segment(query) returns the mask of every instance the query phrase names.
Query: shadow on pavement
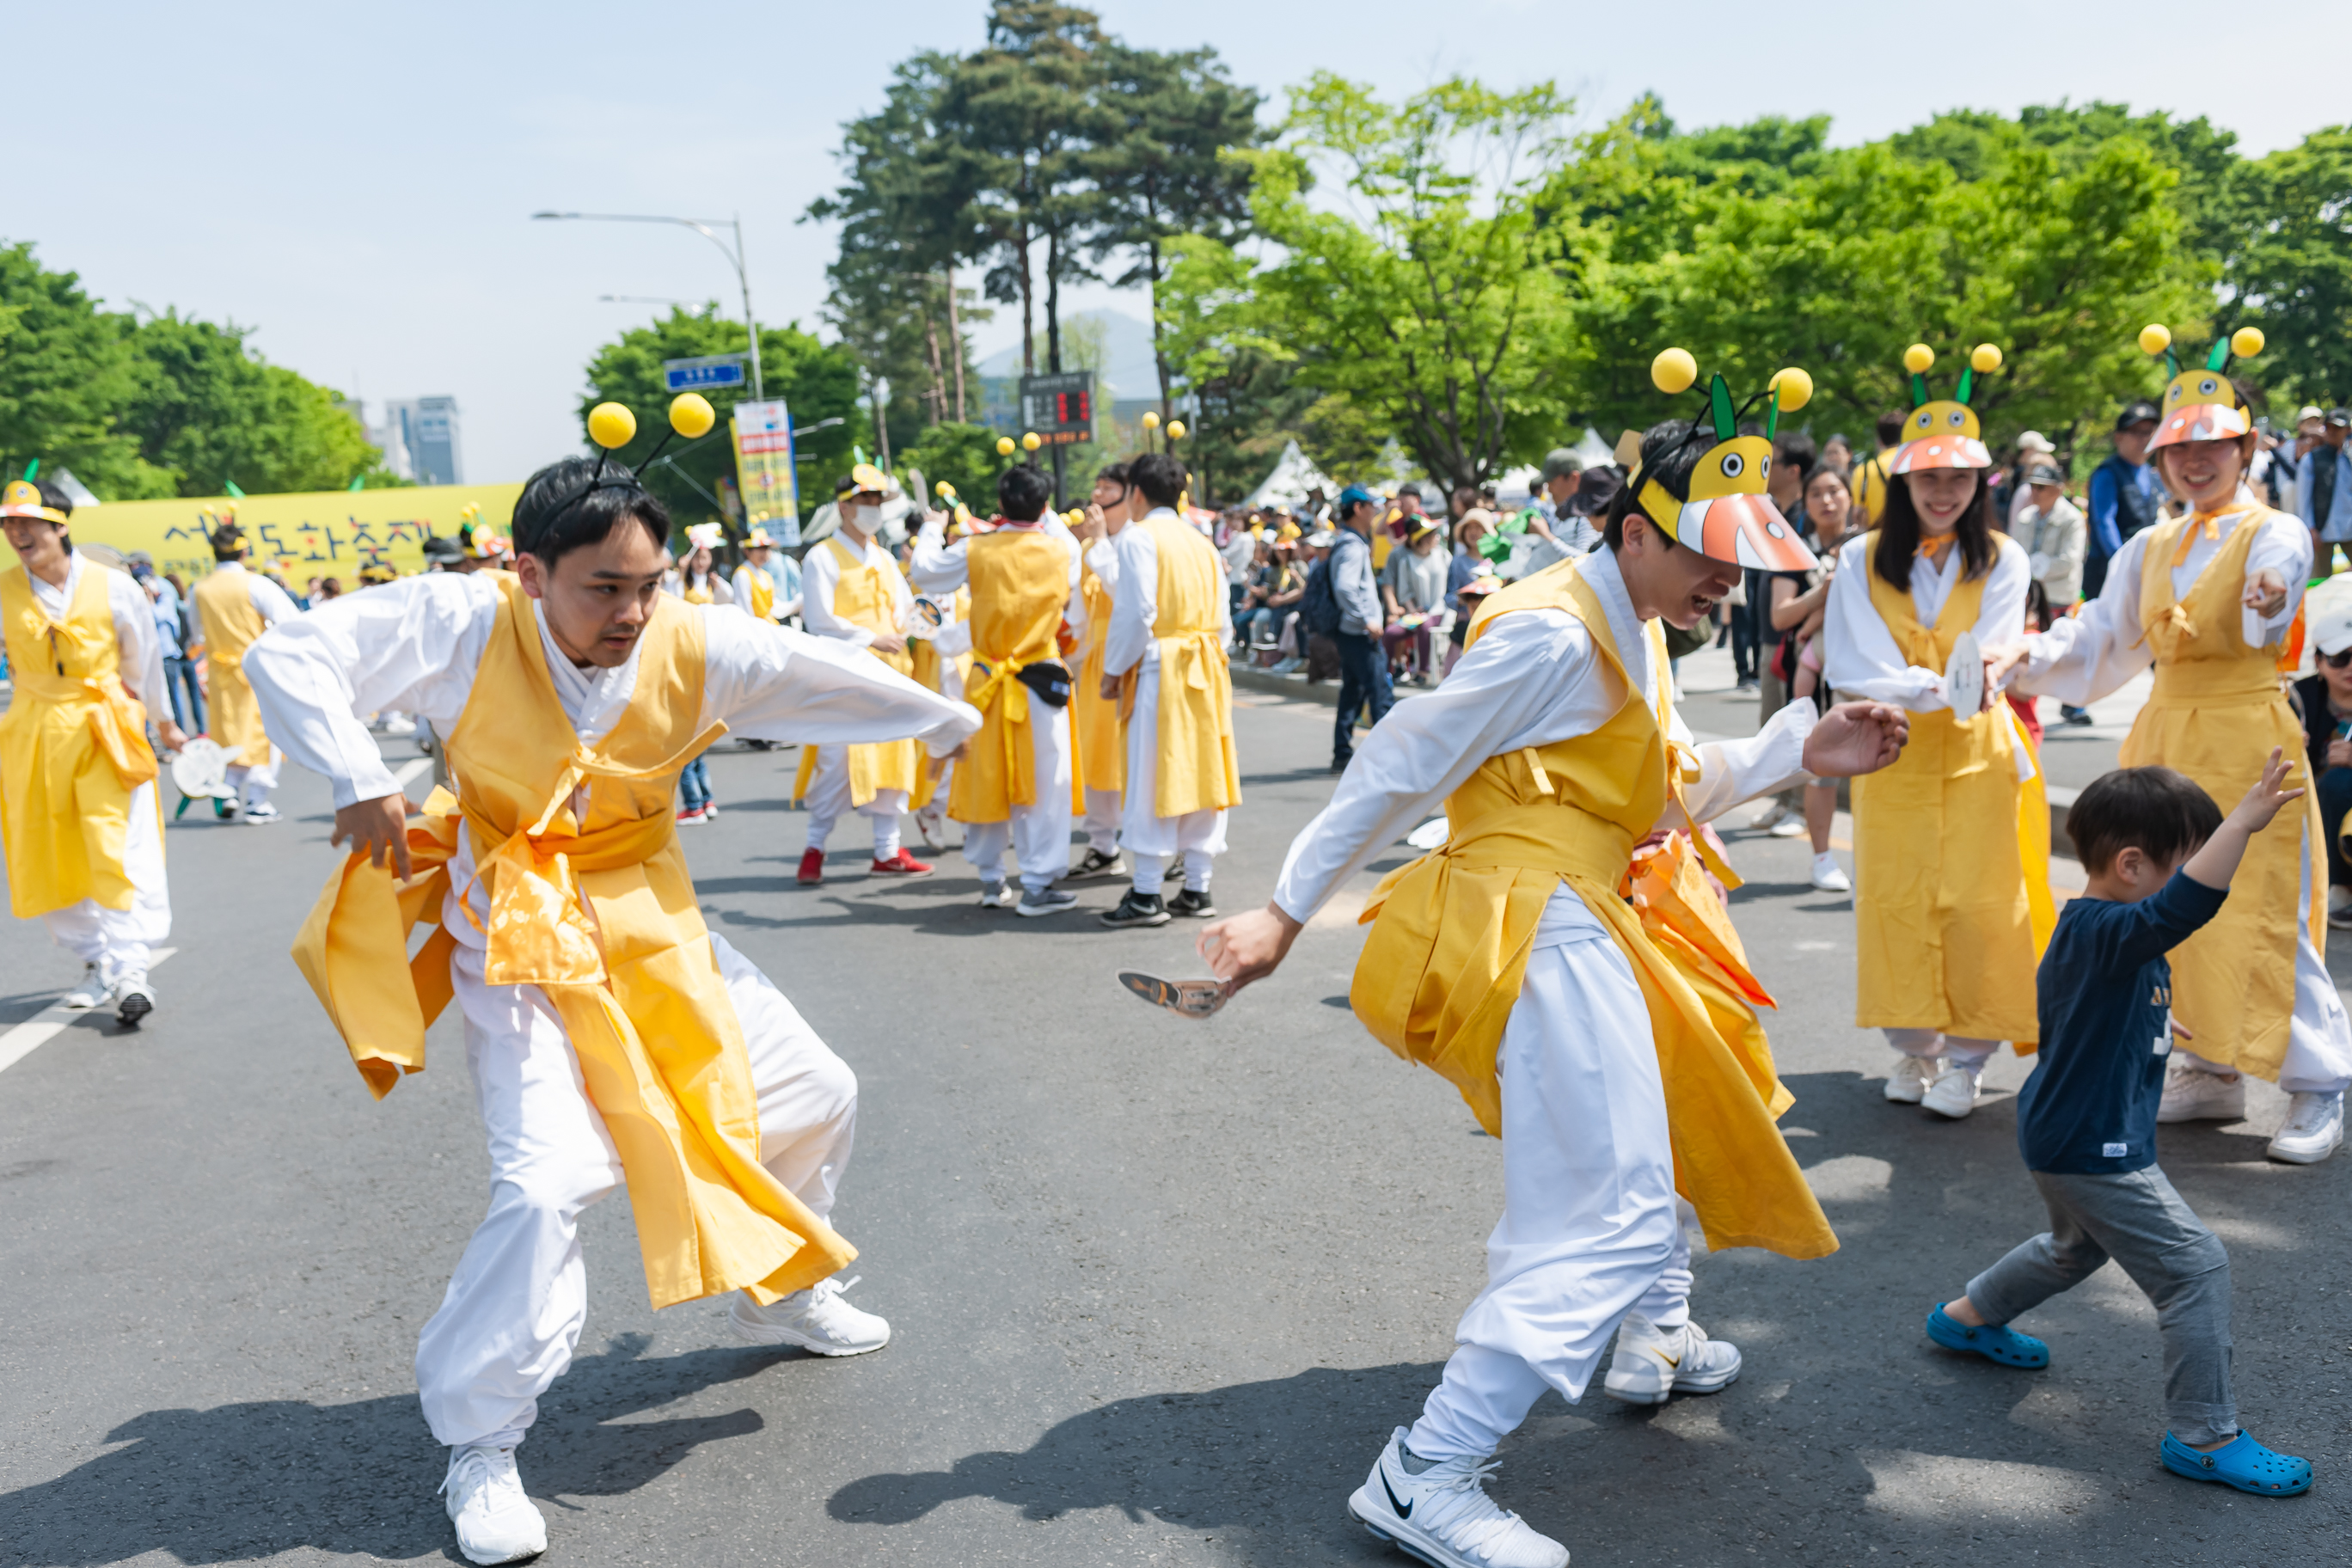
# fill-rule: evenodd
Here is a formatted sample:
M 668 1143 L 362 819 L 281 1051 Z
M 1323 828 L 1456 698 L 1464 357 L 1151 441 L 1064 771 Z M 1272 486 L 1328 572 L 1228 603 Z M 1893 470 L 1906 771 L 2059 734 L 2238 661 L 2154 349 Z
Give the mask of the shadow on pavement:
M 446 1457 L 425 1430 L 415 1394 L 402 1394 L 331 1405 L 274 1401 L 146 1412 L 108 1432 L 107 1444 L 127 1444 L 52 1480 L 0 1496 L 0 1536 L 8 1563 L 59 1568 L 110 1563 L 161 1551 L 187 1564 L 264 1558 L 301 1548 L 399 1560 L 456 1551 L 438 1497 Z M 661 1476 L 702 1443 L 761 1431 L 762 1418 L 750 1407 L 714 1416 L 623 1423 L 622 1418 L 760 1372 L 799 1354 L 751 1349 L 711 1349 L 645 1361 L 645 1336 L 623 1335 L 606 1352 L 579 1359 L 543 1407 L 522 1454 L 525 1488 L 537 1499 L 628 1494 Z

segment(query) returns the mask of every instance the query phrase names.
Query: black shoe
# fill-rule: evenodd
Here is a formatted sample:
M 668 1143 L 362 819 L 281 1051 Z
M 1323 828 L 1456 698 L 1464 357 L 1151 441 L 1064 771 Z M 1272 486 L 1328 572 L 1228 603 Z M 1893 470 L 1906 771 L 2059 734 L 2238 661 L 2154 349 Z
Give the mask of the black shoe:
M 1162 882 L 1180 880 L 1183 874 L 1183 857 L 1180 854 L 1171 858 L 1171 862 L 1163 872 Z
M 2092 726 L 2097 721 L 2084 708 L 2062 706 L 2062 718 L 2066 724 L 2075 726 Z
M 1159 894 L 1141 895 L 1130 888 L 1115 910 L 1102 913 L 1099 918 L 1104 925 L 1113 928 L 1152 927 L 1166 924 L 1171 917 Z
M 1167 910 L 1170 915 L 1199 918 L 1213 917 L 1217 912 L 1207 891 L 1183 889 L 1167 902 Z
M 1346 771 L 1352 760 L 1352 756 L 1344 758 L 1335 758 L 1329 766 L 1329 772 L 1335 774 L 1342 773 Z
M 1108 856 L 1089 846 L 1079 861 L 1069 869 L 1064 880 L 1087 880 L 1116 875 L 1125 875 L 1125 868 L 1120 856 L 1116 850 Z

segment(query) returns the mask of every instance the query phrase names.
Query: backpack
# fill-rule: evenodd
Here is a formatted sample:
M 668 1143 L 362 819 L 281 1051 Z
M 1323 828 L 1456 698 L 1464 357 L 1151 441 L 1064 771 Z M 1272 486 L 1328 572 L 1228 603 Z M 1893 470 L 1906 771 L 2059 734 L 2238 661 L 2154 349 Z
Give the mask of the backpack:
M 1341 616 L 1331 573 L 1340 551 L 1348 548 L 1350 541 L 1361 548 L 1365 542 L 1352 532 L 1342 531 L 1330 553 L 1312 565 L 1299 606 L 1300 622 L 1310 633 L 1328 637 L 1337 636 L 1340 628 Z

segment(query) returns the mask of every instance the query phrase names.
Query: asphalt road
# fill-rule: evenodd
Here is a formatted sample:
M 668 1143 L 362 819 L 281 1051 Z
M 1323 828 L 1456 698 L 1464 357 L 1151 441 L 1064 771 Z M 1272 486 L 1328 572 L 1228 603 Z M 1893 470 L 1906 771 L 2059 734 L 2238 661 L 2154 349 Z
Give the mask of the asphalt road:
M 960 857 L 920 884 L 868 882 L 853 828 L 822 889 L 793 886 L 802 824 L 787 805 L 790 753 L 714 756 L 721 819 L 688 837 L 708 918 L 772 973 L 862 1078 L 861 1126 L 837 1223 L 863 1250 L 855 1298 L 895 1324 L 885 1352 L 839 1363 L 735 1346 L 714 1303 L 649 1311 L 625 1197 L 590 1214 L 588 1332 L 520 1457 L 560 1564 L 1403 1563 L 1346 1519 L 1343 1500 L 1438 1375 L 1500 1200 L 1500 1155 L 1448 1088 L 1371 1043 L 1343 1005 L 1359 932 L 1340 918 L 1310 928 L 1284 972 L 1203 1025 L 1143 1008 L 1113 987 L 1119 966 L 1189 973 L 1190 927 L 1130 933 L 982 910 Z M 0 1563 L 42 1564 L 457 1560 L 410 1373 L 415 1340 L 483 1205 L 486 1161 L 451 1022 L 433 1032 L 431 1069 L 373 1103 L 285 953 L 330 865 L 324 787 L 296 773 L 280 796 L 290 819 L 264 830 L 190 822 L 170 835 L 178 953 L 156 971 L 163 1008 L 140 1033 L 82 1020 L 0 1075 Z M 1927 1308 L 2042 1222 L 2012 1140 L 2017 1061 L 1998 1058 L 1983 1109 L 1957 1125 L 1882 1101 L 1883 1049 L 1851 1026 L 1851 907 L 1805 885 L 1803 846 L 1735 833 L 1738 914 L 1759 971 L 1784 1004 L 1772 1035 L 1798 1102 L 1784 1124 L 1845 1243 L 1824 1262 L 1733 1252 L 1700 1260 L 1696 1315 L 1746 1352 L 1746 1377 L 1727 1393 L 1649 1412 L 1548 1397 L 1504 1450 L 1496 1495 L 1592 1563 L 2340 1563 L 2352 1488 L 2346 1161 L 2294 1170 L 2262 1159 L 2283 1098 L 2258 1085 L 2249 1125 L 2166 1129 L 2166 1168 L 2232 1251 L 2241 1399 L 2252 1431 L 2319 1466 L 2312 1495 L 2263 1501 L 2169 1478 L 2158 1466 L 2160 1360 L 2151 1309 L 2113 1268 L 2027 1320 L 2056 1353 L 2048 1373 L 2019 1374 L 1937 1351 L 1919 1331 Z M 1287 839 L 1328 795 L 1328 707 L 1270 699 L 1239 713 L 1246 795 L 1216 889 L 1228 909 L 1265 898 Z M 34 923 L 0 922 L 0 1031 L 39 1012 L 78 973 Z

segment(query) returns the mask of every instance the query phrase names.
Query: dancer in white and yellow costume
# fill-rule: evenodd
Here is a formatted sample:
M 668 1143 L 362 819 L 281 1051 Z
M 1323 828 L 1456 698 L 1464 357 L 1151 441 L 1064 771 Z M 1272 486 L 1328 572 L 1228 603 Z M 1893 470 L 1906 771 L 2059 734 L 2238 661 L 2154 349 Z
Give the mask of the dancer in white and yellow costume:
M 1118 696 L 1105 694 L 1104 666 L 1118 571 L 1115 540 L 1128 524 L 1131 491 L 1126 463 L 1113 463 L 1097 473 L 1088 513 L 1078 598 L 1085 616 L 1086 636 L 1073 692 L 1072 724 L 1087 846 L 1068 873 L 1073 880 L 1123 878 L 1129 873 L 1119 852 L 1119 834 L 1123 816 L 1128 737 Z
M 72 546 L 68 531 L 73 503 L 58 487 L 18 479 L 0 489 L 0 522 L 16 559 L 0 573 L 0 612 L 12 681 L 8 708 L 0 720 L 0 831 L 14 914 L 43 920 L 53 940 L 85 963 L 81 982 L 61 1000 L 70 1009 L 113 1005 L 122 1022 L 134 1026 L 157 1005 L 148 973 L 153 947 L 168 937 L 171 920 L 153 753 L 145 732 L 150 710 L 167 750 L 186 741 L 172 718 L 151 607 L 132 577 L 100 565 Z
M 743 540 L 744 562 L 732 575 L 730 584 L 734 603 L 758 619 L 782 623 L 799 611 L 798 597 L 787 598 L 780 590 L 778 575 L 773 570 L 774 541 L 763 527 L 754 527 Z
M 2000 352 L 1988 343 L 1973 350 L 1953 400 L 1930 398 L 1925 375 L 1935 355 L 1925 344 L 1906 351 L 1914 402 L 1904 443 L 1887 460 L 1887 507 L 1874 527 L 1842 547 L 1823 623 L 1825 679 L 1841 696 L 1898 704 L 1910 712 L 1910 742 L 1897 764 L 1854 783 L 1857 1026 L 1881 1028 L 1897 1056 L 1885 1095 L 1956 1119 L 1969 1115 L 1979 1099 L 1984 1063 L 2007 1040 L 2030 1052 L 2037 1034 L 2036 967 L 2055 920 L 2048 883 L 2048 811 L 2032 748 L 2009 705 L 1992 694 L 1976 713 L 1953 714 L 1945 696 L 1946 668 L 1963 633 L 1982 651 L 2020 637 L 2032 572 L 2026 552 L 1992 525 L 1986 476 L 1992 463 L 1970 401 L 1978 377 L 1999 367 Z
M 1901 746 L 1902 712 L 1881 705 L 1789 706 L 1752 739 L 1695 746 L 1674 710 L 1660 616 L 1684 628 L 1706 621 L 1747 569 L 1803 570 L 1811 556 L 1765 493 L 1769 439 L 1736 434 L 1738 414 L 1718 375 L 1705 422 L 1667 421 L 1643 437 L 1640 466 L 1609 514 L 1605 548 L 1541 572 L 1487 598 L 1445 683 L 1394 710 L 1361 743 L 1328 806 L 1293 842 L 1271 905 L 1210 926 L 1201 949 L 1219 975 L 1242 983 L 1270 973 L 1318 907 L 1442 802 L 1451 828 L 1445 847 L 1391 874 L 1373 893 L 1350 1002 L 1381 1043 L 1446 1077 L 1503 1147 L 1505 1210 L 1487 1244 L 1488 1283 L 1459 1322 L 1455 1352 L 1414 1426 L 1397 1428 L 1348 1506 L 1372 1531 L 1449 1568 L 1558 1568 L 1569 1552 L 1486 1497 L 1492 1453 L 1548 1388 L 1580 1401 L 1614 1340 L 1608 1392 L 1642 1404 L 1724 1387 L 1739 1373 L 1739 1352 L 1689 1322 L 1690 1255 L 1677 1201 L 1687 1199 L 1713 1247 L 1760 1246 L 1797 1258 L 1826 1255 L 1837 1242 L 1774 1122 L 1790 1103 L 1751 1008 L 1762 999 L 1705 869 L 1737 882 L 1689 827 L 1810 774 L 1854 773 L 1883 764 Z M 1692 385 L 1690 355 L 1668 350 L 1653 374 L 1671 393 Z M 1811 390 L 1801 371 L 1774 378 L 1791 408 Z M 1620 893 L 1638 875 L 1639 907 Z
M 2169 376 L 2149 455 L 2168 486 L 2192 511 L 2136 533 L 2113 560 L 2100 596 L 1996 660 L 1997 670 L 2016 664 L 2018 689 L 2082 706 L 2107 695 L 2154 665 L 2154 689 L 2119 752 L 2124 766 L 2164 764 L 2189 775 L 2217 801 L 2236 801 L 2276 747 L 2293 762 L 2289 787 L 2309 787 L 2302 726 L 2286 700 L 2280 660 L 2312 564 L 2310 532 L 2295 517 L 2265 507 L 2243 481 L 2255 447 L 2251 412 L 2229 373 L 2233 359 L 2260 353 L 2263 334 L 2250 327 L 2213 344 L 2203 363 L 2180 370 L 2167 327 L 2149 325 L 2140 345 L 2165 357 Z M 2273 1159 L 2301 1164 L 2325 1160 L 2342 1142 L 2344 1089 L 2352 1085 L 2352 1026 L 2324 962 L 2326 866 L 2315 791 L 2302 812 L 2284 814 L 2252 842 L 2221 915 L 2171 952 L 2175 1013 L 2195 1038 L 2173 1051 L 2158 1121 L 2243 1119 L 2242 1071 L 2274 1081 L 2293 1097 L 2288 1117 L 2267 1150 Z
M 1080 548 L 1063 521 L 1049 511 L 1053 482 L 1040 468 L 1021 464 L 998 481 L 1000 518 L 992 531 L 949 543 L 941 513 L 930 513 L 918 538 L 909 568 L 913 584 L 929 595 L 949 595 L 969 585 L 971 672 L 965 697 L 982 716 L 982 727 L 955 767 L 947 815 L 964 825 L 964 854 L 982 881 L 982 904 L 994 908 L 1015 901 L 1003 862 L 1009 848 L 1019 863 L 1018 914 L 1041 917 L 1074 908 L 1076 897 L 1053 885 L 1067 870 L 1072 797 L 1070 674 L 1060 646 L 1065 637 L 1084 637 L 1083 609 L 1076 602 Z M 1058 705 L 1030 682 L 1041 680 L 1064 694 Z
M 1149 454 L 1129 463 L 1128 483 L 1146 512 L 1123 526 L 1113 542 L 1116 578 L 1098 692 L 1117 696 L 1128 726 L 1122 841 L 1133 863 L 1131 889 L 1102 921 L 1115 927 L 1156 926 L 1175 915 L 1209 916 L 1215 912 L 1209 891 L 1214 858 L 1225 849 L 1225 812 L 1241 800 L 1226 650 L 1233 640 L 1224 564 L 1211 542 L 1175 510 L 1187 482 L 1181 464 L 1167 454 Z M 1163 903 L 1160 891 L 1164 868 L 1181 856 L 1183 889 Z
M 856 1253 L 829 1223 L 855 1132 L 856 1079 L 763 973 L 702 921 L 674 823 L 671 791 L 685 762 L 720 732 L 829 743 L 913 736 L 936 752 L 959 744 L 979 720 L 856 650 L 660 592 L 669 519 L 625 470 L 574 458 L 533 475 L 516 506 L 517 573 L 425 575 L 337 601 L 264 636 L 246 661 L 273 734 L 333 789 L 337 841 L 353 844 L 297 940 L 295 956 L 378 1097 L 424 1066 L 425 1028 L 454 999 L 491 1156 L 490 1204 L 418 1346 L 415 1373 L 426 1423 L 450 1452 L 446 1504 L 470 1562 L 501 1563 L 546 1549 L 545 1524 L 522 1490 L 513 1458 L 547 1389 L 570 1363 L 587 1308 L 579 1216 L 626 1182 L 654 1307 L 736 1292 L 730 1321 L 742 1339 L 845 1356 L 881 1348 L 888 1323 L 845 1302 L 834 1276 Z M 446 736 L 457 795 L 437 791 L 416 818 L 352 713 L 386 704 L 420 712 Z M 623 444 L 635 421 L 604 405 L 590 422 L 608 447 Z M 412 963 L 405 934 L 420 922 L 439 925 Z
M 233 515 L 209 532 L 215 567 L 191 590 L 203 628 L 207 672 L 211 739 L 231 753 L 226 780 L 236 792 L 233 806 L 240 821 L 266 825 L 280 816 L 268 797 L 276 785 L 283 758 L 268 739 L 241 663 L 247 647 L 268 628 L 302 613 L 282 586 L 244 565 L 248 548 Z
M 811 549 L 803 561 L 803 617 L 809 633 L 853 645 L 902 675 L 915 667 L 908 636 L 914 597 L 899 563 L 877 538 L 887 479 L 870 464 L 860 463 L 837 488 L 840 530 Z M 808 813 L 807 837 L 797 879 L 803 886 L 822 881 L 825 847 L 833 827 L 842 816 L 854 813 L 870 819 L 873 837 L 871 873 L 879 876 L 927 876 L 934 868 L 908 855 L 900 845 L 900 816 L 910 805 L 923 765 L 918 750 L 907 742 L 857 745 L 824 745 L 804 748 L 793 791 Z

